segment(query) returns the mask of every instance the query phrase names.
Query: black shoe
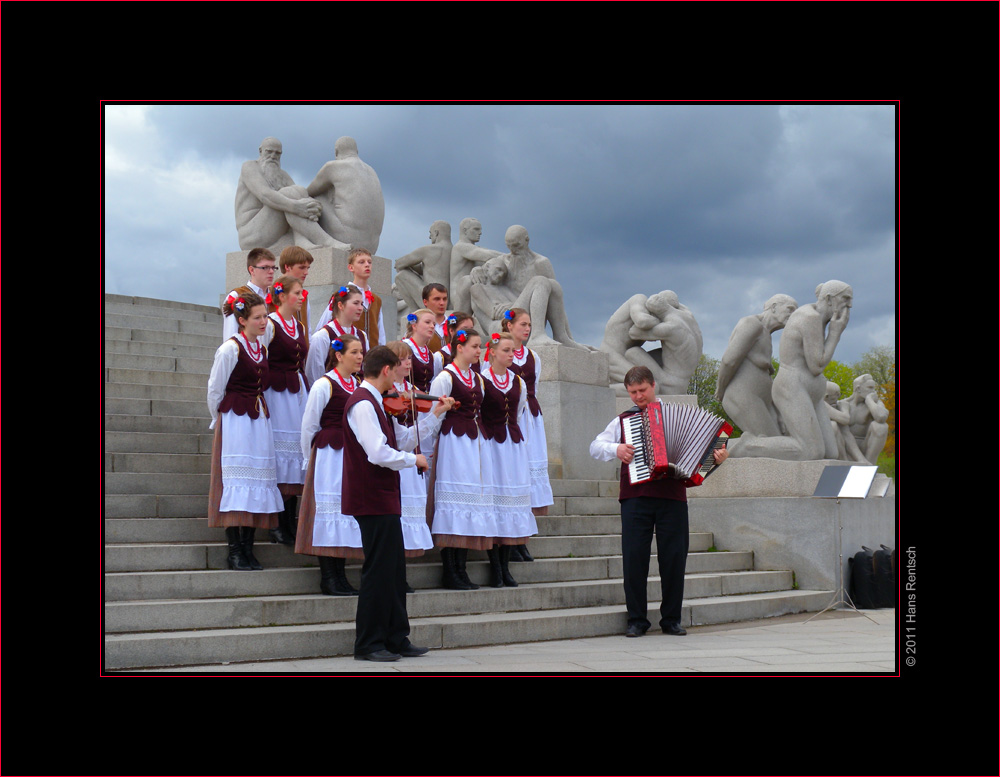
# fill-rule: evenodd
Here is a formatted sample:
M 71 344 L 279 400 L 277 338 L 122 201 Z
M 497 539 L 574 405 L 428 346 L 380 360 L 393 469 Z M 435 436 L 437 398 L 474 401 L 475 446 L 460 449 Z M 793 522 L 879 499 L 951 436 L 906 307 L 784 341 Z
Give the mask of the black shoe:
M 643 636 L 647 630 L 637 623 L 633 623 L 628 625 L 625 633 L 626 637 L 633 638 Z
M 665 634 L 675 636 L 683 636 L 687 634 L 687 631 L 678 624 L 673 623 L 662 627 L 661 631 Z
M 269 536 L 272 543 L 276 543 L 294 546 L 295 540 L 280 526 L 274 529 L 269 529 Z
M 402 655 L 384 649 L 365 654 L 355 654 L 354 660 L 365 660 L 377 662 L 390 662 L 399 660 Z
M 522 556 L 520 548 L 523 546 L 511 546 L 510 559 L 511 562 L 521 562 L 526 560 Z
M 422 647 L 414 645 L 409 642 L 406 646 L 396 651 L 401 657 L 419 657 L 428 653 L 430 649 L 427 647 Z
M 406 581 L 404 579 L 404 589 L 405 593 L 410 594 L 415 593 L 415 591 L 411 585 Z
M 530 562 L 534 561 L 533 556 L 529 552 L 526 544 L 521 544 L 523 545 L 516 546 L 522 561 L 526 562 Z M 512 561 L 513 559 L 513 555 L 512 553 Z

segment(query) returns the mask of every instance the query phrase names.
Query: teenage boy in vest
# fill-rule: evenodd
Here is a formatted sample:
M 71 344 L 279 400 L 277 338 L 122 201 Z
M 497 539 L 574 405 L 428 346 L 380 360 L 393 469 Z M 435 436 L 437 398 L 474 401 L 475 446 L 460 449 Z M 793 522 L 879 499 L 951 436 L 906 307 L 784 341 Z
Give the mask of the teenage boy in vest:
M 353 275 L 347 286 L 354 286 L 362 292 L 364 311 L 356 326 L 365 331 L 370 345 L 385 345 L 386 339 L 382 313 L 382 302 L 380 297 L 372 292 L 369 283 L 373 262 L 370 252 L 363 248 L 353 248 L 348 255 L 348 271 Z M 333 318 L 329 304 L 322 314 L 313 332 L 314 334 Z
M 290 275 L 300 281 L 303 286 L 303 303 L 296 317 L 308 336 L 310 332 L 309 320 L 309 307 L 308 292 L 305 288 L 306 279 L 314 259 L 310 253 L 302 247 L 292 245 L 282 250 L 278 260 L 278 268 L 281 275 Z
M 342 512 L 355 517 L 361 530 L 364 560 L 356 617 L 355 660 L 394 661 L 402 657 L 418 657 L 428 652 L 428 648 L 415 646 L 408 640 L 409 626 L 405 600 L 405 553 L 400 519 L 401 510 L 399 469 L 415 466 L 424 471 L 428 466 L 425 456 L 404 451 L 414 449 L 417 441 L 416 430 L 401 425 L 384 413 L 381 395 L 393 387 L 393 371 L 400 361 L 395 352 L 384 346 L 376 346 L 367 353 L 362 368 L 364 380 L 347 401 L 345 412 Z M 441 425 L 441 417 L 455 402 L 450 396 L 442 399 L 420 425 L 420 440 L 429 447 Z
M 444 344 L 450 340 L 450 333 L 445 334 L 446 320 L 446 313 L 448 301 L 448 290 L 442 283 L 429 283 L 421 291 L 424 308 L 433 312 L 435 316 L 435 332 L 429 341 L 428 346 L 432 352 L 440 351 Z
M 640 637 L 652 626 L 647 618 L 647 584 L 652 538 L 655 531 L 661 588 L 660 627 L 665 635 L 686 636 L 686 631 L 680 624 L 686 561 L 689 539 L 689 524 L 685 481 L 669 477 L 632 485 L 627 471 L 636 451 L 632 445 L 624 443 L 624 419 L 642 410 L 656 398 L 655 380 L 647 367 L 635 366 L 626 373 L 624 382 L 635 407 L 613 419 L 591 444 L 590 451 L 593 458 L 603 461 L 621 460 L 620 493 L 624 587 L 628 614 L 627 637 Z M 722 448 L 713 453 L 718 465 L 728 457 L 728 450 Z
M 240 287 L 230 292 L 227 297 L 238 298 L 243 288 L 248 288 L 263 299 L 267 296 L 268 290 L 273 281 L 277 265 L 274 255 L 266 248 L 257 247 L 250 250 L 247 257 L 247 268 L 249 279 L 245 287 Z M 223 341 L 226 341 L 238 333 L 237 315 L 224 316 L 223 327 Z

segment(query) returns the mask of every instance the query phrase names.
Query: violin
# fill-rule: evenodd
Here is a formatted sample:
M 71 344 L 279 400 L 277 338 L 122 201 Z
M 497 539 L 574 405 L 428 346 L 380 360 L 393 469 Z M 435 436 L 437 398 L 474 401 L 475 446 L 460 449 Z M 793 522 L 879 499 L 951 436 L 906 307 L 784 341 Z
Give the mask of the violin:
M 383 394 L 383 408 L 388 415 L 401 416 L 413 408 L 419 413 L 431 412 L 434 402 L 439 401 L 441 397 L 426 394 L 416 391 L 412 392 L 412 405 L 410 400 L 402 397 L 398 391 L 393 390 Z M 454 408 L 458 408 L 460 403 L 455 401 Z

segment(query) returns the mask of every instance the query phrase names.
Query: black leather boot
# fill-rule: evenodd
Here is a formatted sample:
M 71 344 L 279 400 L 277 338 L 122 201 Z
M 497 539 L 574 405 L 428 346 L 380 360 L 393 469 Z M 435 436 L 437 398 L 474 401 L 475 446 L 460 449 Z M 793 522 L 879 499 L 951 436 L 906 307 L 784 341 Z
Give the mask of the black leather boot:
M 479 586 L 471 581 L 468 575 L 466 566 L 467 562 L 468 549 L 464 548 L 455 548 L 455 560 L 456 574 L 461 581 L 471 590 L 478 590 Z
M 284 510 L 279 514 L 278 527 L 274 529 L 269 529 L 269 535 L 272 543 L 276 543 L 294 546 L 295 541 L 294 532 L 290 528 L 289 518 L 290 504 L 294 504 L 295 497 L 288 497 L 284 504 Z
M 509 570 L 510 552 L 511 546 L 505 545 L 501 545 L 499 549 L 499 560 L 503 582 L 506 587 L 518 587 L 518 584 L 511 575 Z
M 441 549 L 441 555 L 443 567 L 443 587 L 447 589 L 456 590 L 472 590 L 458 576 L 456 572 L 456 567 L 455 556 L 456 548 L 445 548 Z
M 244 555 L 252 570 L 262 570 L 263 567 L 253 554 L 253 547 L 255 535 L 255 528 L 251 527 L 241 527 L 241 541 Z
M 500 588 L 504 587 L 504 583 L 501 568 L 498 548 L 495 546 L 487 551 L 490 567 L 491 578 L 489 585 L 495 588 Z
M 237 571 L 250 571 L 252 568 L 244 555 L 241 537 L 241 527 L 230 527 L 225 529 L 228 548 L 228 556 L 227 561 L 229 569 Z
M 517 551 L 518 551 L 520 556 L 520 560 L 526 562 L 530 562 L 534 561 L 533 556 L 529 552 L 526 544 L 522 544 L 516 547 Z M 512 556 L 511 560 L 514 560 L 512 550 Z
M 319 556 L 319 560 L 321 575 L 321 592 L 326 595 L 335 596 L 350 596 L 359 593 L 350 584 L 346 577 L 345 568 L 345 560 L 341 558 Z

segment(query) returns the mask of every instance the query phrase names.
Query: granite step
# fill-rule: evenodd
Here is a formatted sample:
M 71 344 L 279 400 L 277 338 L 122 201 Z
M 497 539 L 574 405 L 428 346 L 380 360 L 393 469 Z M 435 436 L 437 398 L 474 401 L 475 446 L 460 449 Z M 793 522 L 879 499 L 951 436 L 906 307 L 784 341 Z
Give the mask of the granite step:
M 353 621 L 178 631 L 105 635 L 105 666 L 106 670 L 161 667 L 348 655 L 352 652 L 355 633 Z M 436 649 L 588 637 L 622 634 L 627 617 L 620 602 L 609 604 L 548 609 L 510 610 L 428 616 L 410 615 L 411 641 Z M 682 610 L 683 627 L 747 620 L 822 609 L 831 599 L 831 591 L 780 591 L 685 599 Z M 468 592 L 474 594 L 495 595 L 501 608 L 509 608 L 512 600 L 532 594 L 526 585 L 518 588 Z M 349 610 L 350 604 L 327 604 L 321 600 L 332 597 L 315 597 L 317 607 L 341 607 Z M 618 586 L 610 583 L 594 584 L 610 593 Z M 420 598 L 426 594 L 420 593 L 408 596 L 408 608 Z M 265 603 L 248 602 L 247 609 L 263 608 Z M 649 601 L 649 612 L 656 612 L 658 601 Z

